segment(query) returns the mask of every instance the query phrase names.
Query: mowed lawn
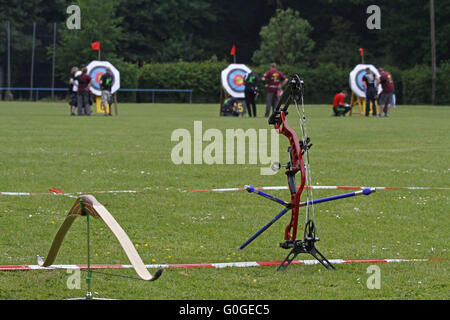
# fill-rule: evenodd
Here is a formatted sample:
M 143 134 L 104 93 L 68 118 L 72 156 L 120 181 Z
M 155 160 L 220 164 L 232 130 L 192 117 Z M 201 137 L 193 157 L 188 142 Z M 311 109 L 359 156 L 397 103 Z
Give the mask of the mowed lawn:
M 219 118 L 219 105 L 212 104 L 120 104 L 118 118 L 94 114 L 90 117 L 70 117 L 68 103 L 0 102 L 0 192 L 24 192 L 47 193 L 50 187 L 66 193 L 91 193 L 110 211 L 132 240 L 145 264 L 179 264 L 283 260 L 289 251 L 279 248 L 290 214 L 285 215 L 244 250 L 235 249 L 282 210 L 279 205 L 247 192 L 185 192 L 191 189 L 229 188 L 252 184 L 256 186 L 286 186 L 287 182 L 283 170 L 274 175 L 260 175 L 261 163 L 227 164 L 175 164 L 170 156 L 177 142 L 170 139 L 176 129 L 189 130 L 194 145 L 194 121 L 202 121 L 202 130 L 217 129 L 225 135 L 228 129 L 270 129 L 262 105 L 258 106 L 259 118 Z M 318 265 L 291 265 L 285 272 L 276 272 L 276 266 L 214 269 L 167 269 L 159 280 L 152 283 L 94 273 L 92 286 L 98 297 L 125 299 L 395 299 L 449 299 L 449 228 L 450 190 L 380 190 L 372 195 L 319 204 L 315 208 L 318 231 L 321 239 L 316 246 L 330 259 L 443 259 L 439 261 L 376 264 L 380 269 L 380 289 L 369 289 L 367 285 L 369 263 L 339 264 L 336 271 L 329 271 Z M 450 188 L 450 108 L 445 106 L 399 106 L 391 111 L 391 118 L 331 117 L 331 106 L 306 104 L 307 128 L 313 144 L 310 154 L 313 185 L 440 187 Z M 16 196 L 0 195 L 0 265 L 35 265 L 37 254 L 45 257 L 55 234 L 74 202 L 71 197 L 50 195 Z M 60 299 L 85 296 L 87 287 L 82 273 L 81 289 L 70 289 L 67 284 L 70 274 L 63 270 L 0 272 L 0 299 Z M 117 241 L 101 221 L 91 219 L 91 262 L 97 264 L 130 264 Z M 56 260 L 56 264 L 87 264 L 85 219 L 78 219 L 69 232 Z M 288 162 L 287 138 L 279 137 L 280 163 Z M 344 190 L 313 190 L 316 198 L 344 193 Z M 291 126 L 299 133 L 297 114 L 293 109 L 287 117 Z M 139 190 L 141 193 L 93 193 L 106 190 Z M 104 271 L 134 277 L 133 269 Z M 288 201 L 288 190 L 267 192 Z M 303 234 L 304 211 L 301 211 L 299 236 Z M 297 259 L 313 259 L 306 255 L 299 255 Z M 212 142 L 203 141 L 203 151 Z

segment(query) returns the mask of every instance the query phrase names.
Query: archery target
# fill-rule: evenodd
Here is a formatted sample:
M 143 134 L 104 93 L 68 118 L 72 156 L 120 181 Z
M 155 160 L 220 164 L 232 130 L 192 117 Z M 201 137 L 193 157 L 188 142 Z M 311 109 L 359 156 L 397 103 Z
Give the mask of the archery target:
M 230 96 L 237 98 L 245 98 L 245 84 L 244 80 L 247 73 L 252 72 L 246 65 L 242 64 L 230 64 L 226 69 L 222 70 L 221 75 L 221 81 L 223 87 Z
M 99 81 L 102 75 L 106 72 L 106 68 L 111 68 L 112 80 L 111 93 L 115 93 L 120 87 L 120 73 L 112 64 L 107 61 L 100 61 L 94 60 L 89 63 L 87 67 L 88 73 L 92 79 L 92 83 L 90 91 L 97 96 L 101 96 L 101 89 Z
M 380 77 L 380 75 L 376 67 L 370 64 L 358 64 L 350 73 L 349 77 L 349 81 L 350 87 L 355 94 L 359 97 L 365 98 L 365 87 L 363 84 L 362 78 L 366 73 L 365 69 L 368 67 L 376 76 L 376 77 Z M 382 93 L 382 89 L 380 85 L 377 90 L 378 94 Z

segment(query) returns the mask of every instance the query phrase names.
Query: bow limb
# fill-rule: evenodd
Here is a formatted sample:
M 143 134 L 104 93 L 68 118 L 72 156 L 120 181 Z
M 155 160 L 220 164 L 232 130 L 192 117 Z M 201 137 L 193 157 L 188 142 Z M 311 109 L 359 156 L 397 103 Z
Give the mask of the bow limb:
M 147 281 L 155 281 L 161 274 L 163 269 L 159 269 L 153 276 L 149 273 L 142 260 L 128 236 L 122 228 L 107 209 L 91 195 L 85 195 L 78 198 L 69 212 L 67 217 L 58 231 L 53 241 L 49 252 L 44 262 L 41 257 L 37 255 L 38 264 L 43 267 L 47 267 L 53 264 L 66 234 L 77 217 L 83 215 L 81 208 L 80 201 L 81 199 L 86 210 L 92 217 L 102 219 L 118 240 L 134 269 L 141 279 Z
M 47 267 L 53 264 L 55 260 L 60 248 L 66 234 L 75 220 L 79 216 L 72 215 L 68 215 L 65 219 L 63 223 L 60 227 L 52 242 L 51 248 L 50 249 L 44 262 L 38 254 L 37 259 L 38 265 L 42 267 Z

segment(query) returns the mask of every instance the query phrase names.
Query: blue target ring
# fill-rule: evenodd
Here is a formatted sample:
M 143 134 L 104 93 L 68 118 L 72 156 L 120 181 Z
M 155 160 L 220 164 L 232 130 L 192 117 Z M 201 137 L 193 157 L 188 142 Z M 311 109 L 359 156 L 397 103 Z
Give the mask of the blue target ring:
M 366 86 L 365 88 L 362 78 L 366 75 L 366 71 L 364 70 L 362 70 L 358 72 L 356 76 L 356 84 L 361 91 L 365 91 L 366 90 Z M 377 84 L 375 79 L 375 89 Z
M 362 80 L 363 76 L 367 73 L 366 72 L 365 70 L 362 70 L 358 72 L 356 76 L 356 83 L 359 89 L 363 91 L 365 91 L 365 87 Z
M 99 82 L 101 77 L 105 72 L 106 74 L 106 68 L 102 66 L 98 66 L 100 67 L 96 67 L 90 72 L 89 76 L 90 75 L 92 79 L 92 85 L 95 89 L 100 90 L 100 84 Z
M 245 90 L 245 85 L 244 81 L 246 74 L 245 70 L 239 69 L 235 69 L 230 71 L 227 77 L 227 81 L 230 87 L 233 90 L 237 92 L 244 92 Z
M 92 78 L 92 83 L 90 88 L 90 92 L 97 96 L 101 96 L 101 87 L 100 82 L 102 75 L 106 74 L 106 70 L 108 67 L 111 71 L 112 78 L 111 87 L 111 93 L 117 92 L 120 88 L 120 73 L 112 64 L 107 61 L 100 61 L 94 60 L 89 63 L 87 67 L 88 71 L 88 75 Z
M 349 73 L 349 84 L 352 91 L 355 94 L 359 97 L 365 98 L 366 94 L 366 87 L 364 86 L 362 78 L 366 75 L 366 70 L 368 67 L 377 79 L 380 75 L 378 71 L 373 65 L 369 64 L 359 64 Z M 381 87 L 377 85 L 375 80 L 375 84 L 378 95 L 381 93 L 382 89 Z
M 221 71 L 221 77 L 220 77 L 223 88 L 227 94 L 233 97 L 243 99 L 245 96 L 245 76 L 251 71 L 246 65 L 242 64 L 231 64 L 227 67 Z

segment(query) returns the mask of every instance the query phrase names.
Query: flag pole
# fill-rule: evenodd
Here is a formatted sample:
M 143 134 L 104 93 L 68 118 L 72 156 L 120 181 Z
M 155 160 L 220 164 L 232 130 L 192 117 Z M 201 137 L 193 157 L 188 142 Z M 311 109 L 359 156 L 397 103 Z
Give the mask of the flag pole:
M 234 64 L 236 64 L 236 47 L 234 43 L 230 52 L 230 56 L 231 55 L 233 56 Z
M 55 73 L 55 63 L 56 45 L 56 27 L 57 29 L 56 21 L 53 25 L 53 44 L 52 63 L 52 85 L 51 98 L 53 102 L 54 100 L 54 91 Z
M 100 62 L 101 58 L 101 43 L 98 41 L 94 41 L 96 42 L 91 42 L 91 46 L 92 50 L 94 50 L 98 51 L 97 56 L 98 54 L 98 59 Z
M 37 23 L 33 22 L 33 26 L 32 45 L 31 66 L 31 70 L 30 75 L 31 73 L 30 80 L 30 98 L 29 96 L 30 102 L 32 99 L 34 82 L 34 70 L 35 52 L 35 47 L 36 29 L 36 24 Z

